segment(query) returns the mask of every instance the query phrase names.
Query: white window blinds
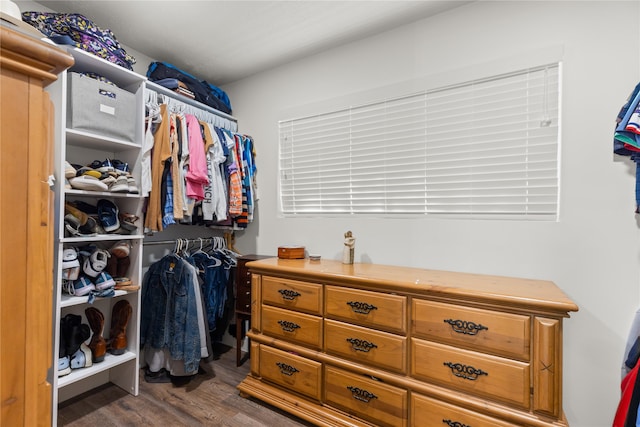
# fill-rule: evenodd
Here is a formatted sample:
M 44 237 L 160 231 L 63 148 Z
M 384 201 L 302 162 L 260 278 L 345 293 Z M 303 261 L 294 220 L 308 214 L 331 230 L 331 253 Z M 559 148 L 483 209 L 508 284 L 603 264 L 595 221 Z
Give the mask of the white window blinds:
M 282 214 L 443 214 L 494 217 L 510 216 L 556 218 L 558 206 L 559 108 L 559 64 L 553 64 L 360 106 L 279 122 L 280 203 Z

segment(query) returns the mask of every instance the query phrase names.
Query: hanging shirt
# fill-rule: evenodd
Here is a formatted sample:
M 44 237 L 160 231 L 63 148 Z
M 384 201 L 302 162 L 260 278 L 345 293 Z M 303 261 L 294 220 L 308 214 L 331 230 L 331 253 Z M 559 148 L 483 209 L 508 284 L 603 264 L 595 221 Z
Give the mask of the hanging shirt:
M 149 112 L 146 122 L 144 140 L 141 149 L 141 187 L 140 189 L 142 197 L 148 197 L 152 189 L 151 155 L 154 144 L 154 137 L 152 129 L 154 123 L 159 123 L 161 120 L 160 109 L 158 105 L 152 104 L 148 104 Z
M 150 193 L 149 198 L 148 206 L 145 218 L 145 228 L 152 231 L 163 231 L 162 218 L 161 193 L 162 175 L 165 161 L 171 157 L 171 151 L 169 133 L 169 117 L 166 103 L 160 106 L 160 112 L 162 120 L 154 135 L 154 147 L 151 154 L 152 174 L 152 185 L 155 190 Z
M 206 158 L 204 148 L 204 143 L 199 122 L 195 116 L 187 114 L 185 116 L 187 124 L 189 144 L 189 165 L 186 177 L 186 193 L 188 197 L 197 200 L 204 200 L 204 185 L 208 184 L 207 168 L 206 163 Z

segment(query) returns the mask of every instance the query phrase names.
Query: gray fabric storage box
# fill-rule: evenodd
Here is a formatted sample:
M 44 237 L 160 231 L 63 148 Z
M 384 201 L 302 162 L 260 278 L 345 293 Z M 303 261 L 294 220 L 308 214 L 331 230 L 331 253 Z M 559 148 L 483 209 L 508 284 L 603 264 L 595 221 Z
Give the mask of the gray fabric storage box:
M 88 76 L 71 72 L 68 81 L 68 98 L 67 127 L 72 129 L 81 130 L 134 142 L 135 138 L 136 112 L 136 100 L 135 95 L 112 85 L 97 80 Z

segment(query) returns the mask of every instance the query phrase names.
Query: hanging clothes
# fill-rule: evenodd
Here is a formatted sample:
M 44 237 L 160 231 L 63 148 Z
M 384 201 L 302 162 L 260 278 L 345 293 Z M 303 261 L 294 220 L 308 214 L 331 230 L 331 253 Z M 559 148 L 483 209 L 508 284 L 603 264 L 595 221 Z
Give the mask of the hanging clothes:
M 627 156 L 636 163 L 635 180 L 635 192 L 636 208 L 635 213 L 640 215 L 640 113 L 640 83 L 638 83 L 619 112 L 616 118 L 617 125 L 615 129 L 613 144 L 614 153 L 620 155 Z
M 200 119 L 195 115 L 178 111 L 176 106 L 165 103 L 171 98 L 163 98 L 158 116 L 161 121 L 153 133 L 153 150 L 149 150 L 151 168 L 148 174 L 150 181 L 145 220 L 145 232 L 154 233 L 175 223 L 240 228 L 246 228 L 253 220 L 254 207 L 256 200 L 256 180 L 255 145 L 252 138 L 221 128 Z M 148 126 L 145 131 L 147 136 L 151 134 Z
M 149 347 L 155 350 L 167 350 L 172 360 L 181 360 L 184 365 L 184 372 L 189 375 L 197 373 L 200 359 L 202 355 L 201 346 L 201 338 L 199 333 L 197 301 L 193 284 L 196 280 L 193 269 L 189 268 L 184 260 L 175 254 L 171 254 L 152 264 L 144 275 L 141 293 L 140 347 Z
M 163 231 L 162 218 L 161 199 L 160 201 L 162 182 L 162 174 L 164 170 L 164 164 L 171 155 L 171 151 L 169 131 L 169 118 L 167 105 L 163 104 L 160 108 L 161 121 L 154 135 L 154 143 L 153 150 L 151 154 L 151 164 L 152 190 L 149 196 L 147 211 L 145 217 L 145 228 L 152 231 Z

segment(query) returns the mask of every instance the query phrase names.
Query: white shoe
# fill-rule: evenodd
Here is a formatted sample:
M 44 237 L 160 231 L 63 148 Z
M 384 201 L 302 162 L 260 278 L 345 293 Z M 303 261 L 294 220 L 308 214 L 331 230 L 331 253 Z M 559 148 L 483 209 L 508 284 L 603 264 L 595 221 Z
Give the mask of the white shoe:
M 108 191 L 108 186 L 104 183 L 98 179 L 92 176 L 88 175 L 83 175 L 78 177 L 72 178 L 69 181 L 70 185 L 75 189 L 83 190 L 96 191 Z

